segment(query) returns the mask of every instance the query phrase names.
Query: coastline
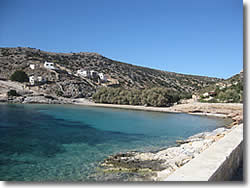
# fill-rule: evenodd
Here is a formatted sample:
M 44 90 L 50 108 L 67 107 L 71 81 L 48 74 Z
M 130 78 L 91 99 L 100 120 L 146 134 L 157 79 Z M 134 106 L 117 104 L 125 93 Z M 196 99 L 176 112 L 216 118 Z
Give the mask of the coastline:
M 244 142 L 243 135 L 244 125 L 240 124 L 232 128 L 220 139 L 215 142 L 209 147 L 188 163 L 182 167 L 171 174 L 164 177 L 164 172 L 160 178 L 164 181 L 226 181 L 243 181 L 243 162 Z M 238 175 L 239 171 L 242 171 Z
M 239 125 L 243 123 L 243 104 L 229 103 L 200 103 L 196 102 L 187 104 L 180 104 L 169 107 L 150 107 L 126 105 L 104 104 L 93 103 L 85 99 L 80 99 L 76 100 L 67 100 L 71 103 L 65 103 L 68 104 L 88 106 L 110 108 L 115 108 L 131 110 L 136 110 L 160 112 L 173 113 L 185 113 L 194 115 L 213 116 L 223 118 L 231 118 L 233 122 L 226 128 L 222 127 L 210 132 L 204 132 L 191 136 L 185 140 L 176 140 L 177 147 L 173 147 L 163 148 L 157 151 L 147 152 L 135 152 L 129 151 L 125 153 L 118 153 L 107 158 L 100 164 L 100 169 L 102 169 L 104 173 L 123 173 L 121 172 L 130 173 L 138 173 L 145 177 L 145 179 L 141 179 L 139 178 L 133 181 L 163 181 L 170 175 L 178 170 L 178 169 L 194 159 L 208 148 L 226 135 Z
M 221 164 L 221 160 L 217 161 L 213 161 L 214 156 L 219 157 L 223 159 L 228 159 L 227 155 L 231 153 L 223 154 L 225 153 L 221 152 L 228 148 L 220 148 L 220 142 L 225 139 L 228 140 L 228 135 L 232 134 L 236 131 L 243 128 L 243 124 L 241 124 L 229 129 L 223 128 L 218 128 L 211 132 L 204 132 L 191 136 L 185 140 L 183 140 L 183 143 L 160 150 L 156 152 L 144 152 L 130 151 L 123 153 L 118 153 L 114 155 L 107 157 L 104 161 L 100 163 L 100 169 L 102 169 L 104 173 L 109 173 L 113 174 L 118 173 L 138 174 L 138 176 L 129 180 L 130 181 L 182 181 L 183 178 L 186 178 L 183 181 L 208 181 L 208 179 L 204 180 L 205 179 L 199 180 L 195 177 L 203 177 L 208 175 L 207 171 L 210 171 L 209 175 L 213 174 L 214 169 L 218 169 Z M 203 160 L 198 162 L 196 166 L 196 176 L 193 177 L 192 176 L 192 172 L 190 175 L 190 170 L 195 169 L 192 167 L 189 171 L 188 167 L 193 161 L 197 161 L 202 155 Z M 181 177 L 175 175 L 175 180 L 167 178 L 175 174 L 180 174 L 179 171 L 182 172 L 183 166 L 186 170 L 184 175 L 183 172 Z M 207 165 L 205 169 L 199 169 L 199 163 Z M 209 151 L 215 146 L 218 148 L 216 153 Z M 207 157 L 212 168 L 205 163 Z M 210 156 L 206 156 L 205 152 L 210 152 Z M 229 158 L 231 162 L 230 164 L 234 164 L 231 158 Z M 235 144 L 234 143 L 234 139 L 231 139 L 231 143 Z M 193 178 L 188 179 L 187 177 L 191 177 Z M 197 173 L 199 174 L 201 175 L 197 176 Z
M 132 181 L 166 181 L 166 178 L 175 172 L 190 161 L 194 159 L 212 146 L 216 145 L 221 138 L 223 138 L 238 127 L 243 125 L 243 104 L 235 103 L 201 103 L 197 102 L 186 104 L 181 104 L 166 108 L 162 107 L 151 107 L 127 105 L 105 104 L 92 103 L 92 102 L 82 100 L 74 102 L 74 104 L 79 105 L 99 107 L 124 109 L 148 111 L 172 113 L 185 113 L 193 115 L 211 116 L 223 118 L 228 118 L 232 119 L 232 123 L 224 127 L 218 128 L 211 132 L 202 132 L 195 135 L 191 136 L 185 140 L 176 140 L 177 146 L 163 149 L 156 152 L 139 152 L 129 151 L 125 153 L 119 153 L 110 156 L 101 163 L 100 166 L 104 173 L 137 173 L 142 175 L 145 179 L 138 178 Z
M 217 161 L 213 161 L 214 155 L 223 159 L 232 161 L 226 168 L 230 168 L 229 165 L 234 164 L 233 159 L 226 157 L 230 155 L 230 147 L 225 155 L 222 151 L 226 150 L 220 144 L 221 140 L 229 140 L 228 135 L 234 134 L 237 129 L 243 129 L 243 123 L 229 128 L 220 127 L 210 132 L 202 132 L 189 137 L 185 140 L 177 141 L 177 146 L 173 146 L 153 152 L 145 152 L 129 151 L 108 156 L 104 161 L 100 163 L 100 169 L 105 173 L 109 174 L 118 173 L 139 174 L 134 178 L 128 181 L 183 181 L 191 181 L 208 181 L 211 175 L 213 175 L 214 169 L 217 170 L 221 168 L 217 167 L 225 164 L 221 160 Z M 197 164 L 197 160 L 204 166 L 207 157 L 212 166 L 206 165 L 205 171 L 199 168 L 199 163 L 195 169 L 200 171 L 195 173 L 200 173 L 200 176 L 197 176 L 193 177 L 189 172 L 194 168 L 188 169 L 188 165 L 194 162 Z M 230 169 L 230 175 L 225 176 L 225 180 L 229 180 L 231 172 L 238 168 L 237 164 L 233 169 Z M 167 178 L 177 173 L 183 175 L 180 177 L 177 175 L 174 180 Z M 215 147 L 219 148 L 216 153 L 209 151 Z M 235 162 L 237 163 L 242 160 L 242 156 L 240 155 Z M 185 175 L 181 172 L 184 166 L 185 168 Z M 224 174 L 225 169 L 223 167 L 220 173 Z M 205 152 L 210 152 L 209 156 L 206 156 Z M 208 178 L 200 180 L 199 177 L 204 177 Z M 234 144 L 234 138 L 230 142 Z M 198 160 L 198 159 L 202 157 L 203 161 Z M 210 173 L 207 172 L 209 168 Z M 190 176 L 193 178 L 188 179 Z M 194 177 L 198 177 L 197 180 Z
M 239 103 L 203 103 L 197 102 L 185 104 L 179 104 L 169 107 L 148 107 L 144 106 L 126 105 L 111 104 L 97 103 L 92 102 L 85 99 L 79 99 L 77 100 L 73 100 L 73 104 L 77 105 L 90 106 L 96 107 L 113 108 L 124 109 L 133 110 L 137 110 L 148 111 L 157 112 L 178 113 L 185 113 L 193 115 L 198 115 L 211 116 L 225 118 L 232 118 L 237 114 L 242 117 L 238 118 L 243 120 L 243 104 Z

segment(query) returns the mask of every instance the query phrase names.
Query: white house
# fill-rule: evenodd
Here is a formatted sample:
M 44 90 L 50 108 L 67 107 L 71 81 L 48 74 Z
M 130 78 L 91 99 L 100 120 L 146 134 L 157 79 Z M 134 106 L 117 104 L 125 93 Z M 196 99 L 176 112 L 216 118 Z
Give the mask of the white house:
M 29 81 L 31 85 L 35 85 L 35 77 L 34 76 L 30 76 L 29 79 Z
M 90 76 L 93 78 L 98 78 L 98 72 L 97 72 L 93 70 L 90 71 Z
M 204 92 L 203 97 L 208 97 L 209 95 L 208 91 L 207 93 L 205 93 Z
M 30 64 L 30 67 L 33 71 L 35 69 L 35 65 L 34 64 Z
M 38 76 L 37 79 L 38 82 L 45 82 L 47 80 L 41 76 Z
M 55 69 L 54 64 L 53 62 L 49 62 L 45 61 L 44 66 L 45 68 L 50 69 Z
M 31 85 L 35 85 L 37 83 L 42 83 L 46 81 L 46 79 L 41 76 L 35 76 L 33 75 L 29 77 L 29 81 Z
M 77 70 L 77 75 L 85 77 L 90 77 L 90 71 L 81 69 L 79 70 Z
M 101 80 L 105 82 L 107 81 L 107 77 L 104 73 L 100 73 L 98 74 Z
M 77 75 L 80 76 L 91 78 L 96 78 L 100 77 L 102 79 L 100 80 L 105 80 L 107 79 L 105 75 L 102 73 L 99 74 L 99 73 L 93 70 L 89 71 L 89 70 L 88 70 L 81 69 L 77 70 Z

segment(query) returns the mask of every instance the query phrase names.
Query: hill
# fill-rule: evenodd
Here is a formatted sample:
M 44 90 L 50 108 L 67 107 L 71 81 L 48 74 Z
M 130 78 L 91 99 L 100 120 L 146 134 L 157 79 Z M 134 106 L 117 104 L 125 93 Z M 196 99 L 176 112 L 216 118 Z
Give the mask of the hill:
M 83 52 L 77 53 L 58 53 L 46 52 L 38 49 L 22 47 L 15 48 L 0 48 L 0 79 L 9 79 L 14 72 L 18 70 L 23 70 L 28 76 L 41 77 L 46 81 L 41 84 L 29 85 L 28 86 L 35 90 L 50 94 L 71 98 L 90 97 L 101 87 L 107 87 L 129 89 L 127 88 L 142 89 L 148 89 L 156 87 L 162 87 L 180 93 L 191 93 L 196 92 L 205 87 L 218 82 L 223 80 L 222 79 L 207 77 L 181 74 L 153 69 L 116 61 L 113 60 L 96 53 Z M 94 77 L 85 77 L 76 73 L 80 69 L 102 73 L 107 79 L 104 81 L 100 79 L 100 76 Z M 44 67 L 45 61 L 54 63 L 56 69 L 49 69 Z M 34 70 L 29 66 L 34 64 Z
M 238 102 L 243 103 L 243 89 L 244 84 L 243 75 L 243 69 L 240 73 L 233 76 L 225 80 L 219 82 L 215 84 L 211 84 L 211 85 L 202 89 L 198 92 L 200 96 L 200 101 L 203 102 L 211 102 L 215 103 L 218 102 L 227 103 L 229 102 L 240 103 Z

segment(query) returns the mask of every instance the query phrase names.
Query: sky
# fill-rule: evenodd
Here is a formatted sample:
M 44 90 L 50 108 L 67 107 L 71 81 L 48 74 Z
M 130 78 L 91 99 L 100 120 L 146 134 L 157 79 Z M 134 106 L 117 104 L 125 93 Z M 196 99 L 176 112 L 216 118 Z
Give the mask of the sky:
M 0 47 L 30 47 L 53 52 L 96 52 L 106 57 L 123 62 L 168 71 L 187 74 L 200 75 L 223 78 L 228 78 L 233 75 L 239 73 L 243 68 L 243 4 L 242 0 L 70 0 L 0 0 Z

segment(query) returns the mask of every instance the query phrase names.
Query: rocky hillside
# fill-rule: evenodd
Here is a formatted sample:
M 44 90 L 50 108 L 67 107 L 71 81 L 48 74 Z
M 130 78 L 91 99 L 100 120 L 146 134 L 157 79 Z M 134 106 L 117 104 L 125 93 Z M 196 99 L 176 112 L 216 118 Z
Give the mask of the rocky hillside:
M 71 98 L 86 97 L 91 97 L 98 87 L 102 86 L 141 89 L 145 88 L 160 87 L 169 88 L 175 91 L 190 93 L 197 91 L 204 87 L 222 80 L 220 79 L 208 77 L 179 74 L 171 72 L 157 70 L 133 65 L 112 60 L 96 53 L 80 52 L 82 53 L 55 53 L 47 52 L 32 48 L 16 47 L 18 48 L 0 48 L 0 79 L 9 79 L 12 74 L 17 70 L 22 70 L 30 76 L 32 75 L 46 77 L 47 82 L 41 85 L 36 86 L 32 86 L 33 89 L 47 93 Z M 92 79 L 78 76 L 76 73 L 78 69 L 92 70 L 103 73 L 107 76 L 107 82 L 101 83 L 99 79 Z M 57 68 L 57 70 L 50 70 L 44 67 L 43 65 L 45 61 L 53 62 Z M 30 68 L 31 63 L 35 65 L 35 69 L 34 70 Z
M 215 84 L 211 84 L 211 85 L 202 89 L 198 92 L 200 96 L 201 99 L 199 100 L 202 102 L 226 102 L 224 103 L 230 102 L 234 102 L 239 103 L 237 102 L 243 103 L 243 94 L 244 84 L 243 75 L 244 77 L 243 69 L 240 73 L 233 76 L 225 80 L 219 82 Z

